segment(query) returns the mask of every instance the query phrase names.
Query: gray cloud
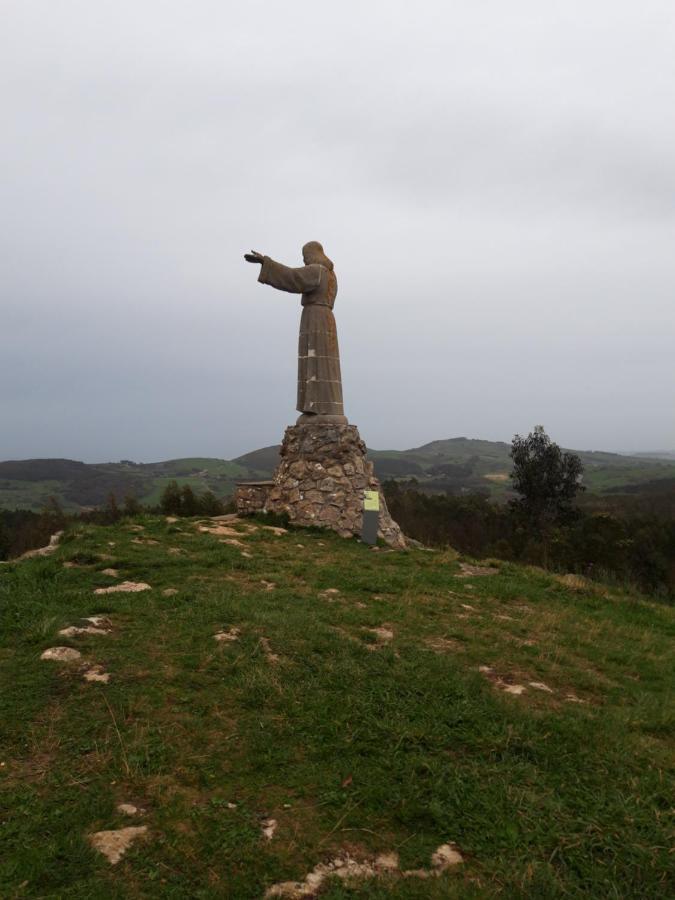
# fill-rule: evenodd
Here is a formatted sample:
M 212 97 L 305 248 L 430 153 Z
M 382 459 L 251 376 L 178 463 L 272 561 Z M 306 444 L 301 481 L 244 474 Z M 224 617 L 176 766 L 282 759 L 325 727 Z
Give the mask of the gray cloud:
M 406 446 L 457 434 L 505 439 L 540 422 L 567 446 L 619 449 L 675 446 L 673 407 L 675 128 L 675 70 L 669 2 L 534 3 L 346 2 L 329 9 L 315 3 L 109 2 L 6 2 L 0 46 L 0 82 L 5 136 L 0 147 L 0 268 L 3 284 L 0 374 L 3 391 L 0 458 L 63 455 L 92 460 L 125 457 L 146 460 L 193 454 L 228 456 L 277 440 L 293 418 L 297 301 L 262 288 L 240 254 L 252 246 L 292 264 L 306 239 L 321 239 L 335 261 L 341 287 L 336 308 L 342 351 L 347 413 L 373 446 Z

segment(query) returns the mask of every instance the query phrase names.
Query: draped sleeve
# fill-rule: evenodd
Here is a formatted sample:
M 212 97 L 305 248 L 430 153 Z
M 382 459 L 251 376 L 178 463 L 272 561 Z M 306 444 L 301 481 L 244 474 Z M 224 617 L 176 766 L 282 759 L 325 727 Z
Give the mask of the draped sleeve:
M 322 269 L 321 264 L 313 264 L 295 268 L 288 267 L 276 261 L 265 255 L 258 280 L 259 282 L 287 292 L 296 293 L 308 293 L 315 290 L 320 286 Z

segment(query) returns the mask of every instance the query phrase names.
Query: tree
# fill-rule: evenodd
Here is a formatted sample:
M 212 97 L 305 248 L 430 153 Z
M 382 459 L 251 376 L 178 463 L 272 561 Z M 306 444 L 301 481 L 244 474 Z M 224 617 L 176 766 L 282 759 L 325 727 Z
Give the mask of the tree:
M 167 485 L 161 495 L 160 506 L 162 513 L 170 515 L 181 515 L 181 492 L 176 481 L 172 480 Z
M 574 503 L 577 494 L 585 489 L 580 482 L 584 467 L 578 455 L 567 452 L 563 453 L 557 444 L 551 441 L 542 426 L 535 426 L 534 431 L 524 438 L 516 434 L 513 439 L 510 455 L 513 461 L 512 482 L 514 490 L 522 496 L 511 502 L 512 509 L 524 519 L 526 524 L 540 531 L 545 541 L 552 528 L 573 520 L 576 514 Z

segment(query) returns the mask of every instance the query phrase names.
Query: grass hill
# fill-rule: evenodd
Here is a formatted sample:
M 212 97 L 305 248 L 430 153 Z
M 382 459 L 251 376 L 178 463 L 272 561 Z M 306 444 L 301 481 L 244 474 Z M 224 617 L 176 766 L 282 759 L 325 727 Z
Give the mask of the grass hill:
M 673 609 L 596 584 L 503 563 L 473 564 L 448 552 L 374 550 L 327 532 L 269 529 L 260 521 L 141 518 L 111 527 L 76 526 L 51 556 L 0 565 L 0 784 L 2 836 L 0 896 L 54 898 L 245 898 L 314 896 L 320 883 L 323 898 L 662 897 L 673 895 L 672 858 L 668 853 L 668 811 L 673 797 Z M 41 654 L 58 645 L 81 654 L 71 662 L 43 661 Z M 134 842 L 115 866 L 96 847 L 119 847 L 124 839 Z
M 120 501 L 129 493 L 144 504 L 155 505 L 169 480 L 190 485 L 197 492 L 210 490 L 220 497 L 232 494 L 237 480 L 269 479 L 278 461 L 278 446 L 270 446 L 241 456 L 231 461 L 211 458 L 189 458 L 142 464 L 127 460 L 113 463 L 92 464 L 60 459 L 43 459 L 0 462 L 0 508 L 41 510 L 50 497 L 55 497 L 67 511 L 104 505 L 111 491 Z M 480 491 L 499 497 L 508 489 L 511 464 L 508 444 L 460 437 L 431 443 L 405 451 L 368 451 L 380 479 L 416 477 L 424 490 L 457 492 Z M 675 461 L 653 458 L 630 457 L 604 452 L 578 451 L 585 466 L 584 482 L 591 491 L 610 491 L 675 477 Z

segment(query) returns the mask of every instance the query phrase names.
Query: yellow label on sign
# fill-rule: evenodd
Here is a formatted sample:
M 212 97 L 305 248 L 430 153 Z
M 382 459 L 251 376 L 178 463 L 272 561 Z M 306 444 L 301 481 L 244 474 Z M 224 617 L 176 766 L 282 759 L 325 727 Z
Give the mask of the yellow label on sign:
M 379 511 L 379 492 L 375 491 L 364 491 L 364 510 L 369 511 Z

